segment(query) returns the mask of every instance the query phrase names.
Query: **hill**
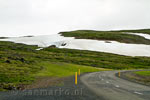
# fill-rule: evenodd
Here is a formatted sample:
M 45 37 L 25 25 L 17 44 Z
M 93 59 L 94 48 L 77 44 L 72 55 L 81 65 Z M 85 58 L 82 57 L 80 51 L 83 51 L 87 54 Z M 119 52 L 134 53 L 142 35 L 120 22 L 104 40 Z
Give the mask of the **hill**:
M 87 39 L 102 40 L 106 40 L 117 41 L 123 43 L 127 43 L 142 44 L 148 44 L 148 45 L 150 44 L 150 40 L 145 38 L 144 37 L 132 34 L 128 34 L 124 32 L 140 33 L 145 33 L 149 34 L 150 30 L 149 29 L 145 30 L 147 29 L 143 30 L 129 30 L 113 31 L 102 31 L 86 30 L 81 30 L 66 32 L 60 32 L 61 35 L 67 37 L 75 37 L 77 39 Z

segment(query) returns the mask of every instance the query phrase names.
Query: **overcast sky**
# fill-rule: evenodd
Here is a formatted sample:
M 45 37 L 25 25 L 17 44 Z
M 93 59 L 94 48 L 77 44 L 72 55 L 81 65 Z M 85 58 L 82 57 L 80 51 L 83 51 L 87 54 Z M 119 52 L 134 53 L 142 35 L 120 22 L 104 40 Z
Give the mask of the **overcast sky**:
M 150 6 L 150 0 L 0 0 L 0 36 L 15 36 L 36 35 L 40 35 L 55 34 L 61 31 L 66 31 L 83 29 L 100 30 L 126 29 L 146 28 L 150 28 L 150 12 L 149 14 Z

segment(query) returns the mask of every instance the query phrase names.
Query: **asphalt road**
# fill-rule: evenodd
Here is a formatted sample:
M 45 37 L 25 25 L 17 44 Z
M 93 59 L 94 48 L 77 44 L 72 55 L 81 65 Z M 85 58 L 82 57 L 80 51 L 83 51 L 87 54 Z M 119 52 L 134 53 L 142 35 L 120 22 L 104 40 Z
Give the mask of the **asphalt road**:
M 150 87 L 146 86 L 136 83 L 131 82 L 117 77 L 114 75 L 118 72 L 116 71 L 106 71 L 104 72 L 100 72 L 85 74 L 78 78 L 78 85 L 74 85 L 74 77 L 70 77 L 67 79 L 65 81 L 63 86 L 52 87 L 35 89 L 19 91 L 0 92 L 0 100 L 150 100 Z
M 104 72 L 100 72 L 92 73 L 84 75 L 81 77 L 81 81 L 92 91 L 100 97 L 101 97 L 107 100 L 150 100 L 150 87 L 136 83 L 131 82 L 120 78 L 115 76 L 115 73 L 116 75 L 117 71 L 106 71 Z

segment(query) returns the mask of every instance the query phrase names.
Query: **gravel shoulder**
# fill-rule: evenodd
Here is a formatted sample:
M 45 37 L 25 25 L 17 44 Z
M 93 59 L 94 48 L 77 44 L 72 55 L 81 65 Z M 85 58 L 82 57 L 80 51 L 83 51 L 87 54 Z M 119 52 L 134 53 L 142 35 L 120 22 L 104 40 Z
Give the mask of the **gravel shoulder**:
M 141 70 L 137 70 L 137 71 L 126 71 L 121 73 L 121 78 L 125 79 L 125 80 L 131 81 L 131 82 L 139 83 L 140 84 L 146 85 L 150 87 L 150 76 L 141 76 L 141 75 L 137 75 L 137 74 L 135 74 L 134 72 L 141 71 Z M 143 70 L 142 71 L 143 71 Z M 147 71 L 147 70 L 146 71 Z

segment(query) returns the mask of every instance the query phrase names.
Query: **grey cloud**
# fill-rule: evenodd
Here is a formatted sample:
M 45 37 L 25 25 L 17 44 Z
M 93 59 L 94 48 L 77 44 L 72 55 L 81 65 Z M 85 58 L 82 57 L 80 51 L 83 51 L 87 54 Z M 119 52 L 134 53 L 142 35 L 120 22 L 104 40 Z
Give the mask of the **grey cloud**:
M 148 28 L 150 25 L 150 13 L 148 13 L 148 12 L 150 8 L 150 0 L 0 0 L 0 36 L 10 36 L 31 35 L 35 35 L 54 34 L 59 32 L 62 31 L 74 30 L 79 29 L 90 29 L 103 30 L 122 29 L 143 28 Z

